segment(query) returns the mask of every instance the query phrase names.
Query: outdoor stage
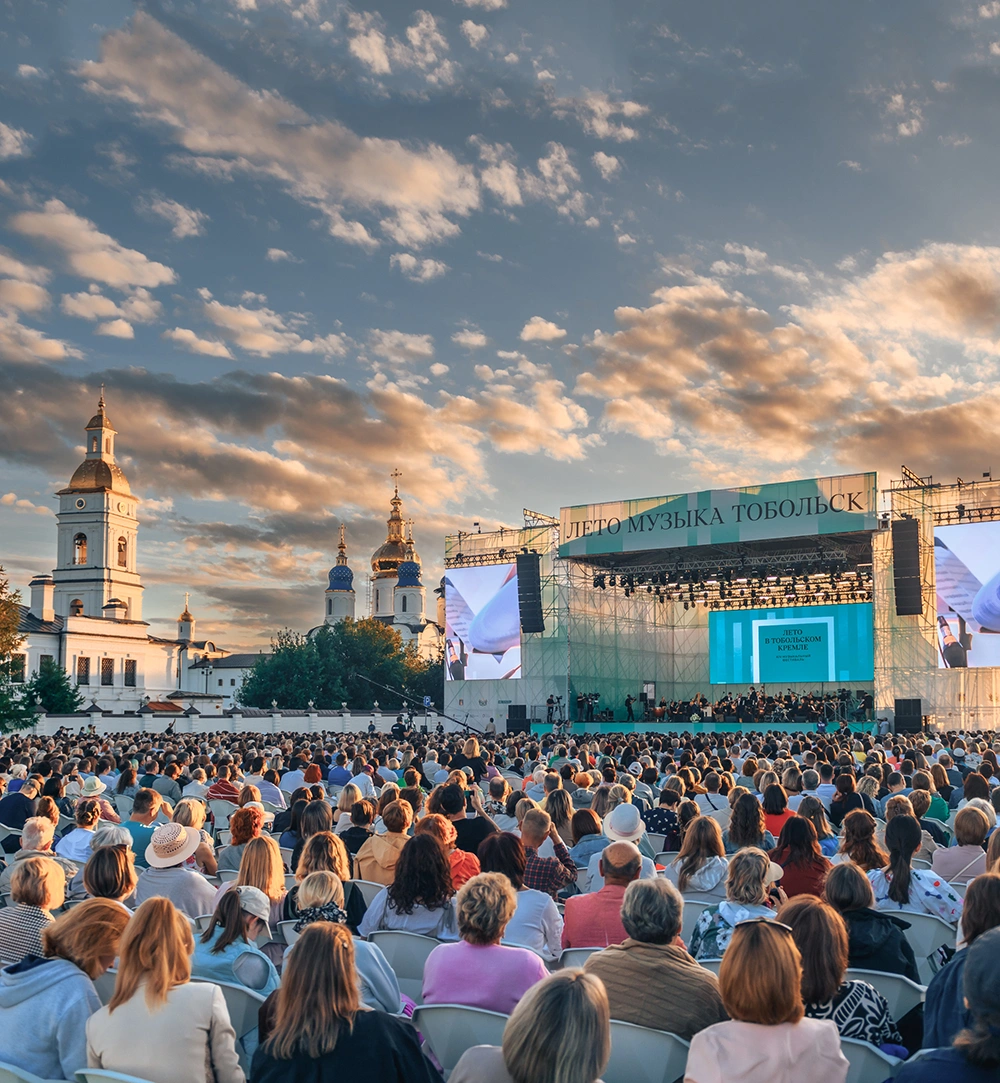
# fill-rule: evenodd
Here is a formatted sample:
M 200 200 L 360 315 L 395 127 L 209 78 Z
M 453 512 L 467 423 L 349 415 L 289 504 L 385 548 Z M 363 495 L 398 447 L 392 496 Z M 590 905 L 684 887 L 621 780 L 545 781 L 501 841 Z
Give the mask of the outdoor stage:
M 816 725 L 809 723 L 786 722 L 743 724 L 736 722 L 675 723 L 653 722 L 612 722 L 572 723 L 565 732 L 572 735 L 625 733 L 645 734 L 649 733 L 677 735 L 687 733 L 694 735 L 706 733 L 760 733 L 769 731 L 787 733 L 816 733 Z M 849 727 L 853 733 L 877 733 L 877 722 L 850 722 Z M 532 722 L 531 734 L 541 736 L 552 732 L 552 726 L 539 722 Z M 838 724 L 832 722 L 827 731 L 835 734 L 838 730 Z

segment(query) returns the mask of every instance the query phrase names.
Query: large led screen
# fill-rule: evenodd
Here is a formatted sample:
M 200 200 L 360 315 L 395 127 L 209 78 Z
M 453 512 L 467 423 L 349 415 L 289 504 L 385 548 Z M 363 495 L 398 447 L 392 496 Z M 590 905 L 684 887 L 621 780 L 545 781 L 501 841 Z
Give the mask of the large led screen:
M 939 667 L 946 668 L 1000 666 L 1000 521 L 936 527 L 934 535 L 938 649 Z
M 518 679 L 521 675 L 520 627 L 516 563 L 448 570 L 445 579 L 446 632 L 446 680 Z
M 871 603 L 859 603 L 732 611 L 709 612 L 710 681 L 714 684 L 763 684 L 804 691 L 821 682 L 848 685 L 873 680 L 873 611 Z

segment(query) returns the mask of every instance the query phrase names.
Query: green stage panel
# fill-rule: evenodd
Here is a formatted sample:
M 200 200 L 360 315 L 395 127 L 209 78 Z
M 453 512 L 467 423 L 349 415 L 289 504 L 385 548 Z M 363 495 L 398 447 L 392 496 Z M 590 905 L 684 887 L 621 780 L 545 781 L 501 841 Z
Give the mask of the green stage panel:
M 815 727 L 804 723 L 782 722 L 771 724 L 709 723 L 695 724 L 601 722 L 587 723 L 573 723 L 570 727 L 570 732 L 575 735 L 589 734 L 634 733 L 676 734 L 687 733 L 694 735 L 705 733 L 745 733 L 758 732 L 810 733 L 817 732 Z M 851 722 L 850 731 L 858 733 L 869 733 L 876 732 L 877 727 L 875 722 Z M 541 722 L 531 724 L 532 735 L 543 735 L 551 732 L 551 727 Z M 837 727 L 831 726 L 827 732 L 834 732 Z

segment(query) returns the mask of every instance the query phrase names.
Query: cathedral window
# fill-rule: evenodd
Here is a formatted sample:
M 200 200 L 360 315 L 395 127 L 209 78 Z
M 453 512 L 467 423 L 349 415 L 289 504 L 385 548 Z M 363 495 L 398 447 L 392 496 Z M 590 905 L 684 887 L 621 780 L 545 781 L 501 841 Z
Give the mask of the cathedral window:
M 85 565 L 87 562 L 87 536 L 83 533 L 79 533 L 74 536 L 73 543 L 73 563 L 76 565 Z
M 92 438 L 91 445 L 91 451 L 95 453 L 99 450 L 99 440 L 96 436 Z
M 84 616 L 84 606 L 82 600 L 78 599 L 74 599 L 70 604 L 70 616 Z
M 119 536 L 117 544 L 117 559 L 118 567 L 127 568 L 128 546 L 127 539 L 123 536 Z
M 90 658 L 81 656 L 77 658 L 76 675 L 76 683 L 79 685 L 88 685 L 90 682 Z
M 100 661 L 100 682 L 102 686 L 114 686 L 115 661 L 114 658 L 102 657 Z
M 401 612 L 407 612 L 407 597 L 405 594 L 402 596 L 401 607 Z
M 124 662 L 124 685 L 127 687 L 136 687 L 137 665 L 137 661 L 133 659 L 126 659 Z
M 332 599 L 327 598 L 327 615 L 332 615 Z

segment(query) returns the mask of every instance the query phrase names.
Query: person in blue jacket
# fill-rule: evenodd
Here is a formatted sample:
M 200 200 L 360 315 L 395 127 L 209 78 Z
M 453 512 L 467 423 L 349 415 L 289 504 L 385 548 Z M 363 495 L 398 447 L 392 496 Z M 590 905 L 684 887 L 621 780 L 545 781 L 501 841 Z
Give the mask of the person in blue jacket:
M 966 893 L 961 924 L 965 945 L 931 980 L 925 997 L 923 1049 L 933 1049 L 949 1046 L 958 1033 L 972 1024 L 971 1014 L 964 1003 L 963 978 L 969 948 L 982 934 L 1000 925 L 1000 873 L 988 873 L 975 878 L 969 885 Z
M 980 935 L 966 951 L 963 979 L 964 1002 L 970 1012 L 971 1024 L 957 1035 L 950 1047 L 933 1050 L 905 1064 L 895 1078 L 897 1083 L 993 1083 L 1000 1077 L 1000 929 L 993 929 Z

